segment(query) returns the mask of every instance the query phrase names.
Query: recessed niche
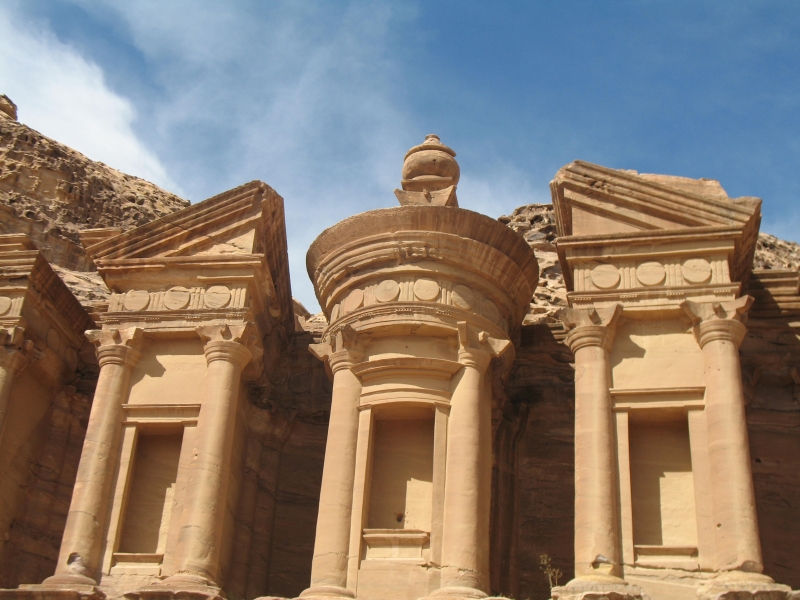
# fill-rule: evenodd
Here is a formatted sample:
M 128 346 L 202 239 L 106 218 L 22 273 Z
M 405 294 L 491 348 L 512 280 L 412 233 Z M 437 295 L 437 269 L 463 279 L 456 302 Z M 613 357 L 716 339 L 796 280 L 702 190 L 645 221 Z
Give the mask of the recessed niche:
M 434 428 L 434 419 L 400 419 L 378 420 L 374 423 L 374 436 L 371 492 L 368 525 L 369 529 L 411 529 L 429 532 L 431 527 Z
M 697 522 L 695 508 L 695 498 L 688 423 L 685 413 L 673 414 L 660 414 L 654 411 L 652 415 L 631 416 L 629 432 L 633 527 L 634 544 L 638 546 L 695 547 L 697 543 Z
M 132 475 L 128 491 L 128 498 L 118 552 L 129 554 L 150 554 L 163 553 L 172 507 L 183 435 L 182 432 L 166 434 L 146 434 L 140 433 L 137 441 Z

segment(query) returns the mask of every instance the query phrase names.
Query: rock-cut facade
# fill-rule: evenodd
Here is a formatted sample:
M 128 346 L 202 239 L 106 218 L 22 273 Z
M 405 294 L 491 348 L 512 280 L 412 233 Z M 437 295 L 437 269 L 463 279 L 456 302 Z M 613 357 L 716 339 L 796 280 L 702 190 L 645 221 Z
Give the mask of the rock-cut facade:
M 335 600 L 533 598 L 571 600 L 797 599 L 800 586 L 800 374 L 798 246 L 760 233 L 761 199 L 729 197 L 717 181 L 642 174 L 576 161 L 558 170 L 551 184 L 552 205 L 529 205 L 497 220 L 459 207 L 460 170 L 453 151 L 432 134 L 405 155 L 395 202 L 349 218 L 320 233 L 308 251 L 306 264 L 323 312 L 313 316 L 291 296 L 283 199 L 271 186 L 257 180 L 192 205 L 150 184 L 92 161 L 17 122 L 14 104 L 2 96 L 0 103 L 0 588 L 4 600 L 250 600 L 267 597 Z

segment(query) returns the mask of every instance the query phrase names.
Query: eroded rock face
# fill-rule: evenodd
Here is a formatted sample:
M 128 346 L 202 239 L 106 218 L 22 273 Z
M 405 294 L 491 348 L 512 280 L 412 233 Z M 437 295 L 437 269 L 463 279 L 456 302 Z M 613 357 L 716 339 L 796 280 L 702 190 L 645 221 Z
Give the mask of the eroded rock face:
M 144 224 L 157 218 L 188 206 L 189 202 L 139 178 L 128 175 L 95 161 L 9 118 L 1 118 L 0 123 L 0 203 L 11 208 L 16 216 L 44 224 L 44 231 L 80 246 L 78 232 L 83 229 L 103 227 L 119 227 L 126 229 Z

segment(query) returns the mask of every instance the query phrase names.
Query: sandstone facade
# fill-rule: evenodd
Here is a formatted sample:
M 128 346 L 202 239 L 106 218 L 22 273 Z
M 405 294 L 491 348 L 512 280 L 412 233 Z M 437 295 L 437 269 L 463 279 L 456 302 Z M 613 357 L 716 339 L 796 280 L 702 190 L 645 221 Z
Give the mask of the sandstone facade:
M 24 128 L 7 106 L 0 115 L 4 151 L 0 187 L 5 206 L 0 239 L 0 311 L 4 352 L 0 372 L 0 467 L 5 485 L 0 498 L 3 598 L 216 598 L 297 597 L 481 598 L 490 595 L 538 598 L 556 598 L 789 598 L 800 582 L 796 559 L 800 461 L 797 318 L 800 307 L 796 246 L 758 232 L 760 200 L 730 199 L 717 182 L 616 171 L 577 161 L 559 171 L 553 184 L 554 205 L 523 206 L 498 222 L 458 207 L 456 154 L 433 135 L 406 155 L 397 207 L 362 213 L 322 233 L 309 252 L 308 265 L 324 313 L 312 316 L 291 297 L 281 196 L 255 181 L 192 206 L 146 183 L 115 172 Z

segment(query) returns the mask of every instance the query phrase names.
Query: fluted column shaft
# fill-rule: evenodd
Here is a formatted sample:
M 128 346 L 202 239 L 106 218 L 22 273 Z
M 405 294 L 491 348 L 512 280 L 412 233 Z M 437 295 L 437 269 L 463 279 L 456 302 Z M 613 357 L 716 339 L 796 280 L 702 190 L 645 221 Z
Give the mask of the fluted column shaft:
M 442 593 L 449 593 L 445 588 L 465 588 L 462 596 L 483 596 L 488 586 L 488 555 L 491 484 L 491 399 L 487 394 L 484 377 L 492 355 L 473 348 L 461 348 L 458 361 L 465 366 L 452 396 L 448 425 L 442 544 Z
M 361 384 L 351 369 L 354 363 L 353 354 L 346 349 L 331 353 L 328 359 L 333 375 L 332 401 L 321 487 L 311 578 L 311 587 L 302 593 L 303 597 L 324 594 L 353 596 L 346 588 L 355 465 L 358 431 L 358 408 L 361 392 Z
M 209 583 L 217 583 L 223 526 L 236 414 L 242 370 L 252 357 L 246 345 L 232 340 L 210 340 L 203 346 L 207 363 L 206 394 L 199 413 L 193 456 L 189 469 L 184 513 L 178 538 L 174 576 L 188 575 L 202 578 Z
M 610 392 L 609 346 L 614 333 L 605 325 L 583 325 L 570 331 L 567 340 L 573 351 L 575 361 L 575 577 L 598 574 L 620 576 L 620 535 L 618 521 L 616 442 Z
M 98 569 L 111 492 L 112 479 L 122 424 L 122 406 L 129 396 L 131 373 L 141 355 L 138 349 L 134 348 L 141 336 L 141 330 L 134 330 L 127 342 L 107 343 L 111 339 L 101 338 L 107 332 L 90 332 L 86 334 L 94 341 L 100 343 L 97 352 L 100 371 L 62 542 L 55 576 L 47 579 L 45 583 L 75 582 L 93 584 Z M 93 339 L 91 333 L 99 333 Z
M 717 569 L 761 572 L 763 568 L 756 511 L 738 347 L 746 334 L 746 327 L 736 319 L 712 319 L 700 322 L 694 330 L 703 353 L 706 390 L 705 395 L 708 446 L 715 520 Z

